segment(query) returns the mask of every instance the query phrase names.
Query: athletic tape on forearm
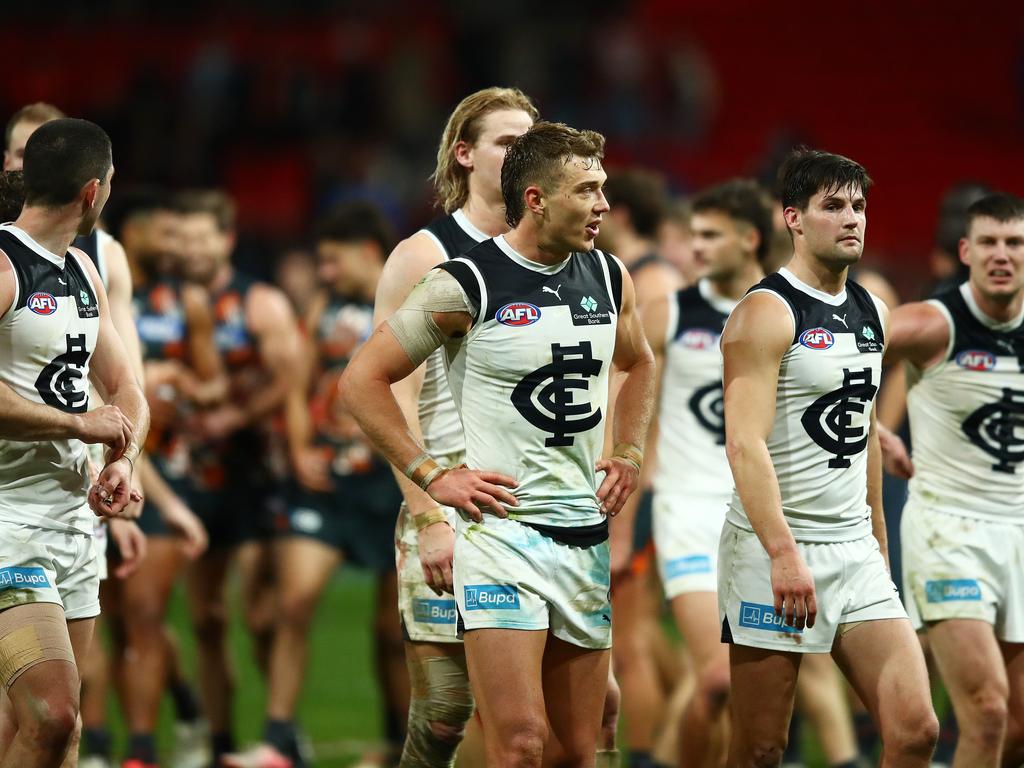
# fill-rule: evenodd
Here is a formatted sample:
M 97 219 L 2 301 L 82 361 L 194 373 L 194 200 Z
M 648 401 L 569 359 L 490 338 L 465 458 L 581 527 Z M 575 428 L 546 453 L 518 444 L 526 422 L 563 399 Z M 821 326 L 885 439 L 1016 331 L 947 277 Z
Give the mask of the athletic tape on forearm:
M 643 462 L 643 451 L 636 446 L 630 443 L 618 443 L 613 452 L 613 456 L 626 460 L 633 464 L 639 473 Z
M 425 512 L 412 516 L 414 526 L 417 532 L 419 532 L 432 525 L 438 523 L 448 523 L 448 519 L 446 514 L 439 506 Z

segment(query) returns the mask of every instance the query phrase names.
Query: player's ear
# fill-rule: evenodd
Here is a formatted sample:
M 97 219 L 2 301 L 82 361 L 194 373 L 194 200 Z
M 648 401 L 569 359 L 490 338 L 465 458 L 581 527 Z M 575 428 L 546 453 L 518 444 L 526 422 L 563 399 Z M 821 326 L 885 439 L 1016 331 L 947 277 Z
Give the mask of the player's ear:
M 741 230 L 741 238 L 747 253 L 756 254 L 760 244 L 760 234 L 756 228 L 745 223 Z
M 965 265 L 970 266 L 969 245 L 969 241 L 968 237 L 964 237 L 959 240 L 958 249 L 959 260 Z
M 473 159 L 472 152 L 473 148 L 471 144 L 461 139 L 453 148 L 454 156 L 459 165 L 469 170 L 473 170 Z
M 80 197 L 83 203 L 83 211 L 91 210 L 94 207 L 98 194 L 100 183 L 99 179 L 95 178 L 85 183 L 80 191 Z
M 787 226 L 792 233 L 797 233 L 802 234 L 801 222 L 802 214 L 800 210 L 792 205 L 783 209 L 783 215 Z
M 536 215 L 543 217 L 545 214 L 546 202 L 543 191 L 537 186 L 528 186 L 524 192 L 524 201 L 526 210 Z

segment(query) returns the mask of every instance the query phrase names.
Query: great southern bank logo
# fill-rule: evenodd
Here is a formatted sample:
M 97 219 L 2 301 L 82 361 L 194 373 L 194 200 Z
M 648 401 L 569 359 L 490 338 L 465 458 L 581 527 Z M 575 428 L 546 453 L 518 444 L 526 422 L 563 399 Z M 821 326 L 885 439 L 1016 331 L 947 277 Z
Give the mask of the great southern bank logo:
M 834 335 L 828 330 L 821 327 L 817 327 L 803 332 L 799 339 L 800 344 L 808 348 L 816 350 L 823 350 L 832 347 L 834 343 Z
M 516 610 L 520 608 L 518 590 L 517 586 L 509 585 L 468 585 L 464 587 L 465 605 L 467 611 L 478 610 Z
M 946 579 L 942 580 L 928 580 L 925 585 L 926 600 L 930 603 L 953 601 L 982 601 L 981 587 L 976 579 Z
M 413 613 L 415 621 L 423 623 L 436 624 L 456 624 L 457 618 L 457 608 L 454 600 L 434 599 L 414 599 L 413 604 Z
M 40 567 L 5 567 L 0 569 L 0 589 L 32 589 L 47 588 L 51 586 L 45 571 Z
M 500 323 L 507 326 L 518 327 L 530 325 L 538 321 L 541 316 L 541 310 L 536 306 L 526 302 L 513 302 L 503 306 L 496 312 L 495 319 Z
M 793 634 L 802 634 L 802 630 L 795 627 L 784 624 L 784 616 L 776 614 L 772 605 L 750 603 L 743 601 L 740 607 L 740 626 L 754 629 L 788 633 Z

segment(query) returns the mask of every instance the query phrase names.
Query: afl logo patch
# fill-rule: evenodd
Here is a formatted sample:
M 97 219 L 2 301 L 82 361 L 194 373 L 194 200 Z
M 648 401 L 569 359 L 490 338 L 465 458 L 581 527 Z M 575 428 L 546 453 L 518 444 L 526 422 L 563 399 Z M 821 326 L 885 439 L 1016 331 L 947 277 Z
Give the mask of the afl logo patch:
M 698 328 L 686 330 L 681 337 L 681 342 L 682 346 L 688 349 L 703 350 L 710 349 L 715 346 L 717 339 L 717 335 L 710 330 Z
M 834 337 L 832 333 L 826 329 L 819 327 L 804 331 L 799 338 L 800 344 L 808 348 L 816 350 L 823 350 L 832 347 L 834 343 Z
M 57 303 L 55 298 L 52 294 L 45 292 L 37 292 L 30 295 L 27 300 L 26 305 L 33 313 L 46 316 L 51 315 L 57 310 Z
M 539 320 L 541 316 L 541 312 L 539 308 L 532 304 L 524 302 L 514 302 L 505 305 L 498 310 L 494 318 L 500 323 L 507 326 L 518 327 L 531 325 Z
M 996 362 L 996 358 L 994 354 L 983 350 L 965 350 L 957 355 L 955 359 L 957 365 L 968 370 L 975 371 L 988 371 L 994 369 Z

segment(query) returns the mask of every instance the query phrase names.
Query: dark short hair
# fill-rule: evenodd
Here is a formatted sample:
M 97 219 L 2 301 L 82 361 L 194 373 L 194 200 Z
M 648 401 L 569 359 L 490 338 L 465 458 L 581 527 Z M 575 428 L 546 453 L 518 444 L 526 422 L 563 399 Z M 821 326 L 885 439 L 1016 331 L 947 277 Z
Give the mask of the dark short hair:
M 209 214 L 214 218 L 216 225 L 221 232 L 229 232 L 235 228 L 236 218 L 236 206 L 228 194 L 220 190 L 190 190 L 180 193 L 174 201 L 174 207 L 181 213 L 186 215 L 203 214 Z
M 126 190 L 119 190 L 115 201 L 108 205 L 104 215 L 105 220 L 110 232 L 120 239 L 126 223 L 135 219 L 151 215 L 156 212 L 176 210 L 176 205 L 171 195 L 165 190 L 159 187 L 150 185 L 132 187 Z
M 1002 223 L 1024 219 L 1024 200 L 1014 195 L 1003 193 L 992 193 L 972 203 L 967 210 L 965 233 L 969 234 L 974 220 L 978 218 L 990 218 Z
M 764 189 L 754 180 L 737 178 L 719 184 L 701 192 L 692 199 L 691 206 L 694 213 L 713 211 L 723 213 L 733 220 L 743 222 L 751 226 L 758 232 L 759 240 L 756 255 L 759 262 L 763 262 L 769 253 L 773 231 L 773 216 L 768 196 Z
M 328 212 L 318 223 L 315 229 L 315 238 L 317 242 L 326 241 L 349 243 L 369 241 L 375 242 L 386 257 L 396 243 L 393 228 L 379 207 L 369 201 L 350 201 L 339 204 Z
M 866 198 L 872 183 L 864 167 L 849 158 L 819 150 L 799 147 L 788 156 L 779 171 L 779 197 L 784 208 L 793 207 L 804 211 L 815 194 L 822 191 L 828 194 L 852 187 L 858 188 Z
M 605 138 L 599 133 L 587 130 L 580 131 L 562 123 L 542 121 L 536 123 L 525 133 L 515 139 L 507 148 L 501 172 L 501 187 L 506 210 L 506 221 L 512 229 L 517 226 L 525 214 L 524 191 L 531 185 L 545 186 L 556 181 L 565 165 L 575 156 L 595 163 L 603 159 Z
M 103 183 L 112 165 L 112 148 L 110 138 L 102 128 L 90 121 L 73 118 L 61 118 L 44 123 L 28 138 L 24 158 L 24 180 L 27 205 L 53 207 L 65 205 L 75 200 L 82 187 L 93 179 L 98 179 Z
M 656 236 L 658 227 L 667 214 L 668 201 L 663 177 L 643 169 L 625 169 L 609 173 L 604 189 L 610 205 L 628 210 L 633 228 L 640 237 L 651 238 Z
M 967 232 L 967 210 L 974 202 L 994 192 L 986 183 L 974 181 L 963 181 L 955 184 L 946 191 L 940 204 L 939 216 L 935 236 L 935 246 L 948 255 L 956 256 L 961 238 L 965 237 Z
M 14 129 L 19 123 L 24 122 L 35 124 L 42 124 L 57 119 L 67 117 L 64 113 L 54 105 L 44 102 L 36 102 L 22 107 L 13 114 L 6 124 L 5 133 L 5 149 L 9 149 Z
M 8 222 L 16 220 L 19 216 L 24 205 L 25 196 L 23 174 L 23 170 L 9 170 L 0 173 L 0 222 Z

